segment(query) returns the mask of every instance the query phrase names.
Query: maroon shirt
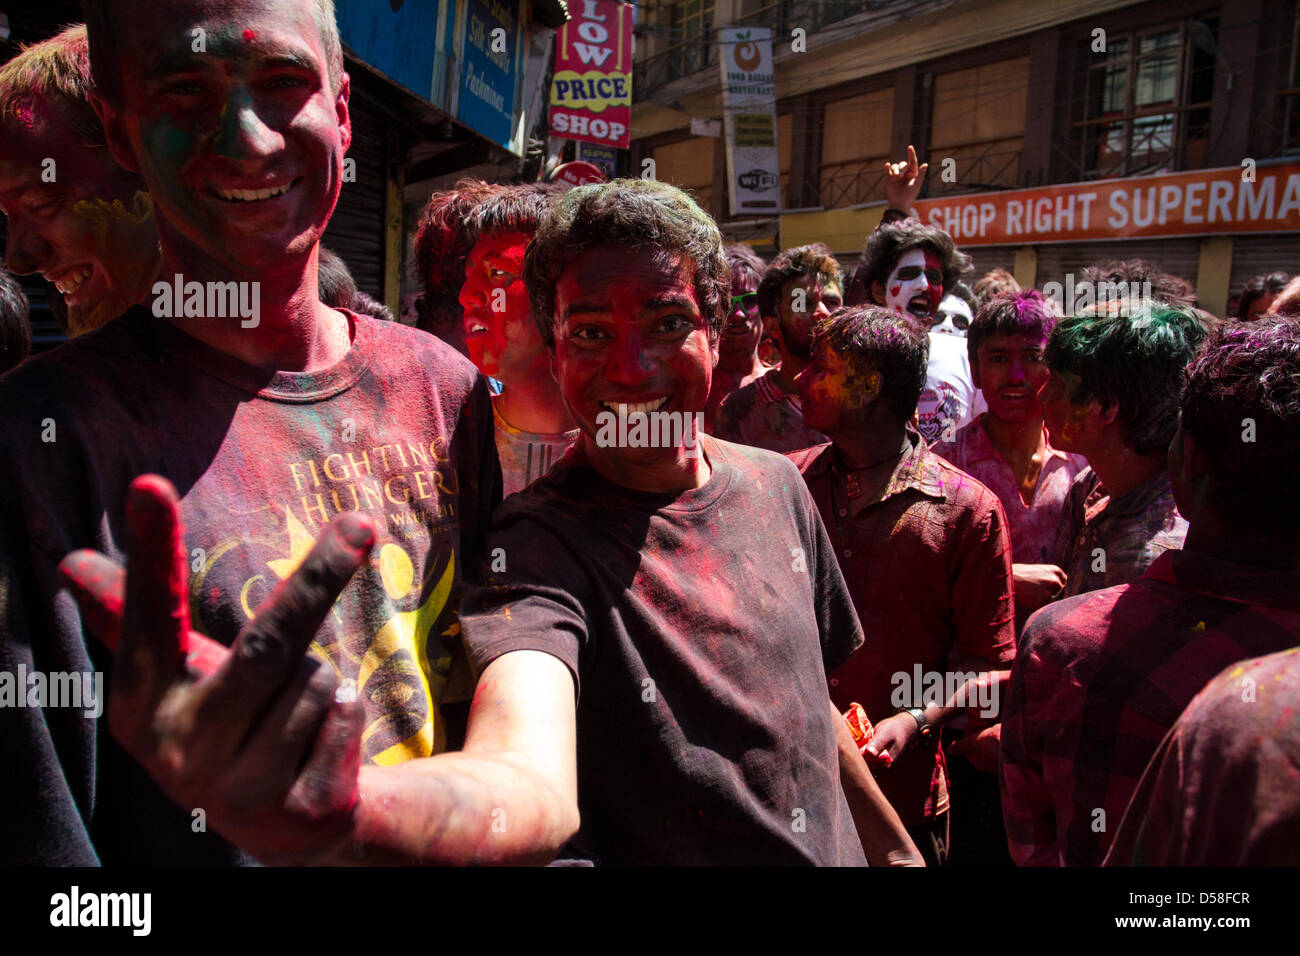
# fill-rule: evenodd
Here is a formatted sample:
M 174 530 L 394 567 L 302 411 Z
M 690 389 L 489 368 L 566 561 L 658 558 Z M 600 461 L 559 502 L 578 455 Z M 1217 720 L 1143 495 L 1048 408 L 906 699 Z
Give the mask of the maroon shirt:
M 1099 865 L 1103 859 L 1143 771 L 1183 708 L 1217 672 L 1234 662 L 1300 643 L 1300 592 L 1295 575 L 1226 562 L 1176 549 L 1161 554 L 1137 582 L 1089 593 L 1048 605 L 1029 618 L 1022 638 L 1003 717 L 1001 765 L 1004 815 L 1012 857 L 1021 865 Z
M 1295 866 L 1300 860 L 1300 646 L 1228 666 L 1193 700 L 1161 744 L 1141 780 L 1105 860 L 1106 866 Z
M 792 453 L 820 511 L 867 637 L 863 649 L 830 675 L 830 697 L 842 711 L 858 701 L 875 722 L 913 704 L 912 698 L 898 703 L 904 677 L 913 684 L 915 672 L 947 674 L 950 656 L 981 658 L 993 664 L 1009 664 L 1015 655 L 1010 543 L 1005 515 L 995 495 L 977 481 L 932 453 L 914 432 L 911 451 L 903 456 L 883 494 L 854 517 L 850 515 L 845 472 L 832 443 Z M 893 767 L 876 771 L 877 779 L 905 825 L 914 826 L 947 809 L 947 783 L 937 734 L 926 741 L 917 738 Z

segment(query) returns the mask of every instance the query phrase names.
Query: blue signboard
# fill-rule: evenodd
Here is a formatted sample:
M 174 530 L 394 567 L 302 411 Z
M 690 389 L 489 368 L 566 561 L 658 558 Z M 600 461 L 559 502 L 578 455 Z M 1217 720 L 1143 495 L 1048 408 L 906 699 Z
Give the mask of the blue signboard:
M 336 0 L 336 13 L 341 39 L 356 55 L 391 79 L 425 99 L 431 98 L 438 44 L 433 42 L 438 35 L 440 7 L 451 0 Z M 446 16 L 455 17 L 454 3 Z
M 462 45 L 460 87 L 457 111 L 457 118 L 492 141 L 509 148 L 514 133 L 520 17 L 520 0 L 466 0 L 464 41 Z

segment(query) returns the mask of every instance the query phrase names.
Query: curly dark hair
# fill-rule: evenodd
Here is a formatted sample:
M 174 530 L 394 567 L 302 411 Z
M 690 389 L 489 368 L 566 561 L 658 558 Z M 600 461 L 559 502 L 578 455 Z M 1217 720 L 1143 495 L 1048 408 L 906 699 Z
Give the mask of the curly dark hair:
M 414 260 L 415 276 L 422 288 L 417 325 L 423 331 L 438 334 L 451 323 L 460 321 L 461 312 L 458 297 L 465 280 L 465 263 L 472 245 L 466 231 L 466 223 L 478 201 L 486 197 L 494 187 L 479 180 L 463 180 L 456 189 L 434 192 L 419 215 L 414 240 Z
M 526 249 L 525 278 L 535 316 L 548 349 L 555 351 L 555 287 L 566 269 L 579 257 L 593 249 L 617 246 L 647 254 L 655 250 L 687 258 L 691 262 L 696 301 L 713 337 L 721 334 L 730 295 L 730 272 L 717 226 L 684 191 L 656 180 L 618 179 L 611 182 L 579 186 L 566 193 L 553 208 Z
M 884 285 L 900 258 L 911 249 L 930 249 L 940 259 L 944 293 L 951 291 L 958 281 L 973 270 L 970 257 L 957 249 L 952 237 L 942 229 L 926 225 L 915 219 L 907 219 L 893 223 L 881 225 L 868 236 L 858 265 L 853 274 L 852 285 L 855 304 L 862 302 L 874 302 L 873 288 L 876 283 Z
M 1268 294 L 1275 296 L 1281 293 L 1290 281 L 1291 277 L 1288 273 L 1281 271 L 1276 271 L 1271 273 L 1252 277 L 1244 286 L 1238 298 L 1233 317 L 1240 321 L 1246 321 L 1251 304 L 1256 300 Z
M 480 197 L 465 222 L 466 239 L 471 248 L 484 235 L 508 233 L 534 234 L 554 203 L 564 192 L 564 187 L 558 184 L 544 183 L 492 186 L 487 183 L 462 183 Z
M 842 289 L 843 280 L 841 270 L 830 249 L 824 243 L 814 243 L 783 250 L 765 270 L 757 289 L 757 298 L 760 315 L 766 318 L 778 318 L 783 285 L 792 280 L 805 277 L 814 278 L 821 284 L 832 284 Z
M 751 291 L 756 291 L 768 264 L 746 243 L 732 243 L 724 246 L 724 250 L 730 269 L 732 294 L 737 296 L 739 289 L 745 288 Z
M 1183 371 L 1207 336 L 1207 327 L 1196 309 L 1163 305 L 1153 307 L 1148 318 L 1105 314 L 1085 314 L 1066 317 L 1054 326 L 1044 355 L 1052 372 L 1070 372 L 1081 379 L 1069 399 L 1075 406 L 1096 399 L 1104 409 L 1118 405 L 1117 420 L 1123 441 L 1140 455 L 1153 455 L 1166 450 L 1177 427 L 1179 385 Z
M 1184 371 L 1181 400 L 1183 430 L 1194 437 L 1210 461 L 1212 500 L 1221 513 L 1259 532 L 1284 530 L 1293 539 L 1300 526 L 1300 498 L 1277 490 L 1289 490 L 1300 484 L 1300 329 L 1300 318 L 1268 317 L 1247 325 L 1223 324 L 1212 331 L 1202 350 Z
M 1126 283 L 1125 289 L 1139 289 L 1144 281 L 1150 283 L 1151 297 L 1154 301 L 1177 307 L 1197 306 L 1197 299 L 1194 287 L 1188 280 L 1160 270 L 1158 266 L 1141 259 L 1114 260 L 1088 266 L 1081 272 L 1081 279 L 1090 283 L 1094 289 L 1105 283 L 1115 284 Z M 1066 311 L 1072 310 L 1073 303 L 1065 303 Z
M 900 420 L 907 421 L 912 417 L 926 384 L 929 353 L 929 334 L 916 321 L 880 306 L 841 307 L 814 326 L 814 343 L 825 342 L 849 364 L 855 378 L 862 379 L 873 370 L 882 376 L 881 399 Z

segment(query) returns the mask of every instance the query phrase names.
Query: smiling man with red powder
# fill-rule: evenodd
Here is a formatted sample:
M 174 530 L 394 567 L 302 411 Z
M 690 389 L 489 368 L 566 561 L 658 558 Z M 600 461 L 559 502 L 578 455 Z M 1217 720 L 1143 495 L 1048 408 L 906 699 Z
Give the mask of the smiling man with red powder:
M 159 316 L 145 304 L 14 371 L 0 383 L 0 462 L 6 494 L 0 508 L 0 671 L 106 673 L 108 734 L 74 710 L 0 707 L 0 756 L 7 768 L 0 860 L 39 864 L 214 863 L 315 859 L 335 845 L 339 820 L 350 820 L 361 772 L 383 768 L 379 786 L 447 746 L 446 688 L 459 644 L 456 615 L 461 567 L 476 547 L 501 490 L 487 385 L 468 361 L 430 335 L 323 305 L 317 295 L 318 244 L 339 196 L 351 133 L 348 78 L 329 0 L 133 0 L 86 7 L 95 103 L 111 154 L 124 169 L 142 175 L 154 200 L 165 281 L 235 289 L 261 307 L 253 322 L 225 314 Z M 185 651 L 198 647 L 225 664 L 202 681 L 185 667 Z M 83 634 L 83 628 L 120 647 L 114 658 Z M 111 561 L 129 557 L 125 586 Z M 206 829 L 194 826 L 193 808 L 205 810 Z
M 576 795 L 581 825 L 567 853 L 600 864 L 853 865 L 916 862 L 916 850 L 872 779 L 826 689 L 826 671 L 844 662 L 862 642 L 861 629 L 817 511 L 792 464 L 774 452 L 720 441 L 694 431 L 705 409 L 729 297 L 728 272 L 717 227 L 684 192 L 654 181 L 621 180 L 576 188 L 563 198 L 528 246 L 524 273 L 564 402 L 582 432 L 574 447 L 548 474 L 498 509 L 483 560 L 483 584 L 469 590 L 460 615 L 471 657 L 483 671 L 470 720 L 470 747 L 480 736 L 478 717 L 509 707 L 523 723 L 535 718 L 514 704 L 493 673 L 513 660 L 531 657 L 548 682 L 542 714 L 566 730 L 520 760 L 542 767 L 573 762 L 576 742 Z M 609 441 L 611 416 L 673 415 L 692 424 L 688 439 L 674 446 Z

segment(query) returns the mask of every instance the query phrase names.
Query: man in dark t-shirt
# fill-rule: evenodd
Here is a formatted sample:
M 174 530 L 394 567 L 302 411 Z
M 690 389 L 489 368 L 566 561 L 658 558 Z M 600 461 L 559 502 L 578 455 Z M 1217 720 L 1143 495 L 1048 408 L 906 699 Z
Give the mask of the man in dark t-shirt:
M 826 691 L 825 672 L 846 660 L 863 641 L 856 615 L 813 504 L 793 465 L 773 453 L 703 437 L 701 427 L 727 296 L 727 268 L 716 227 L 683 192 L 651 180 L 578 187 L 563 198 L 528 246 L 525 274 L 565 401 L 582 432 L 578 442 L 549 474 L 499 508 L 483 557 L 483 583 L 468 590 L 460 615 L 465 639 L 482 677 L 469 732 L 473 743 L 484 684 L 494 669 L 523 654 L 543 654 L 564 667 L 576 696 L 577 800 L 582 823 L 570 850 L 600 864 L 857 864 L 912 861 L 916 851 L 872 780 Z
M 0 861 L 27 864 L 214 863 L 318 859 L 337 846 L 376 772 L 396 773 L 446 748 L 445 686 L 452 676 L 460 570 L 501 494 L 489 399 L 483 377 L 446 345 L 419 332 L 324 306 L 317 297 L 317 245 L 339 194 L 343 154 L 349 144 L 348 93 L 336 28 L 307 0 L 199 6 L 147 1 L 124 13 L 103 3 L 87 5 L 95 98 L 113 154 L 126 169 L 142 169 L 156 204 L 165 275 L 151 302 L 15 371 L 0 382 L 0 671 L 32 686 L 62 674 L 60 686 L 101 687 L 94 699 L 34 695 L 26 706 L 0 707 Z M 205 650 L 220 669 L 199 681 L 185 668 L 185 653 Z M 116 655 L 83 634 L 83 627 L 119 649 Z M 205 52 L 191 50 L 198 32 L 210 37 Z M 125 587 L 113 562 L 129 557 Z

